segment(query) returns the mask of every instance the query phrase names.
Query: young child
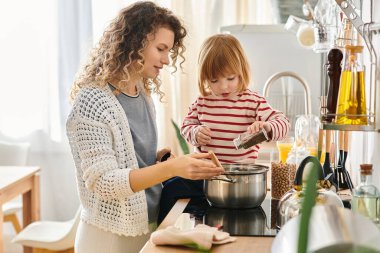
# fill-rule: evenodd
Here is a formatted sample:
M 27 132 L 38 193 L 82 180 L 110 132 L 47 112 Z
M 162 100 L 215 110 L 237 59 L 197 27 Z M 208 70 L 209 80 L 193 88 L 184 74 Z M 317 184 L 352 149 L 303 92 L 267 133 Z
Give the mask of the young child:
M 272 108 L 267 102 L 265 98 L 248 89 L 250 78 L 248 61 L 238 40 L 230 34 L 220 34 L 209 37 L 203 44 L 199 57 L 199 77 L 198 84 L 201 95 L 191 106 L 188 114 L 184 120 L 181 128 L 181 132 L 184 138 L 196 147 L 196 153 L 206 153 L 211 149 L 222 163 L 255 163 L 260 147 L 256 145 L 248 149 L 236 149 L 232 140 L 244 132 L 255 133 L 264 128 L 267 132 L 271 141 L 283 139 L 287 135 L 290 125 L 288 120 L 283 113 Z

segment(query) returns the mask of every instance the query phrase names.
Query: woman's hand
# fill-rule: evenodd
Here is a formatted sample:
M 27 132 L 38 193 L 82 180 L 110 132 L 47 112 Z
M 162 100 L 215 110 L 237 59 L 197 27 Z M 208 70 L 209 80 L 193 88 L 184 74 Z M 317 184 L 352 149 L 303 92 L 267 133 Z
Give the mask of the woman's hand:
M 256 121 L 248 127 L 247 132 L 250 132 L 248 133 L 253 134 L 260 131 L 263 127 L 265 129 L 268 134 L 270 134 L 272 130 L 271 127 L 271 126 L 268 122 L 262 121 Z
M 206 126 L 205 126 L 202 125 L 197 128 L 195 136 L 196 138 L 197 143 L 200 145 L 207 145 L 211 140 L 211 130 Z
M 210 158 L 210 154 L 206 153 L 199 153 L 183 156 L 178 157 L 166 162 L 168 167 L 172 172 L 173 176 L 178 176 L 183 178 L 195 180 L 204 179 L 208 179 L 212 177 L 217 176 L 224 172 L 224 169 L 215 165 L 215 164 L 210 161 L 204 160 L 200 160 L 203 159 Z

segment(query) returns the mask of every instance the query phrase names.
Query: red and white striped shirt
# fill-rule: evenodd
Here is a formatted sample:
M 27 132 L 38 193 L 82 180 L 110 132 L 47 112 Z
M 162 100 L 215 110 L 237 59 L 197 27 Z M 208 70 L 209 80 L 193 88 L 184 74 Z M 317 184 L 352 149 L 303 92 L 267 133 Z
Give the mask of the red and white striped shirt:
M 219 160 L 223 163 L 252 163 L 258 158 L 259 144 L 247 149 L 236 149 L 233 143 L 233 139 L 239 135 L 247 131 L 248 126 L 257 121 L 266 121 L 271 125 L 272 133 L 272 141 L 283 139 L 288 133 L 290 126 L 289 122 L 285 115 L 281 112 L 273 109 L 267 102 L 265 98 L 258 95 L 258 93 L 247 90 L 228 98 L 221 98 L 211 95 L 204 97 L 199 97 L 191 106 L 188 113 L 183 122 L 181 129 L 181 135 L 195 147 L 195 152 L 199 152 L 206 153 L 210 150 L 214 151 Z M 209 127 L 212 133 L 211 142 L 205 146 L 201 146 L 196 142 L 195 134 L 202 125 Z

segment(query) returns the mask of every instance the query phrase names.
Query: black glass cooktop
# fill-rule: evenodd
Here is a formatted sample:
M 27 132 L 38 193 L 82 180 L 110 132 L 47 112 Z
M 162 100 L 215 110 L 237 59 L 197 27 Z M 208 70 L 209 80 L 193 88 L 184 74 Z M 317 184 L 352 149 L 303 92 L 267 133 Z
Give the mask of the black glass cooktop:
M 211 206 L 206 198 L 192 198 L 183 212 L 190 213 L 195 218 L 196 224 L 202 223 L 214 227 L 221 227 L 223 231 L 229 232 L 231 236 L 264 236 L 275 237 L 278 231 L 276 228 L 276 212 L 278 201 L 267 197 L 259 207 L 246 209 L 224 209 Z

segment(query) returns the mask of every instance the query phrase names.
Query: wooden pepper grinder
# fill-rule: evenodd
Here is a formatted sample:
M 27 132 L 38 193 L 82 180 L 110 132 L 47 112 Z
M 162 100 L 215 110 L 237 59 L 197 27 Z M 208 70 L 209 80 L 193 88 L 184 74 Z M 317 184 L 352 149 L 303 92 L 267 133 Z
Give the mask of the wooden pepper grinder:
M 334 118 L 334 114 L 336 114 L 336 110 L 339 88 L 340 83 L 341 67 L 341 62 L 343 58 L 343 54 L 340 49 L 336 48 L 334 48 L 329 51 L 328 56 L 328 64 L 327 73 L 329 77 L 330 83 L 327 98 L 327 114 L 326 121 L 328 122 L 332 122 Z

